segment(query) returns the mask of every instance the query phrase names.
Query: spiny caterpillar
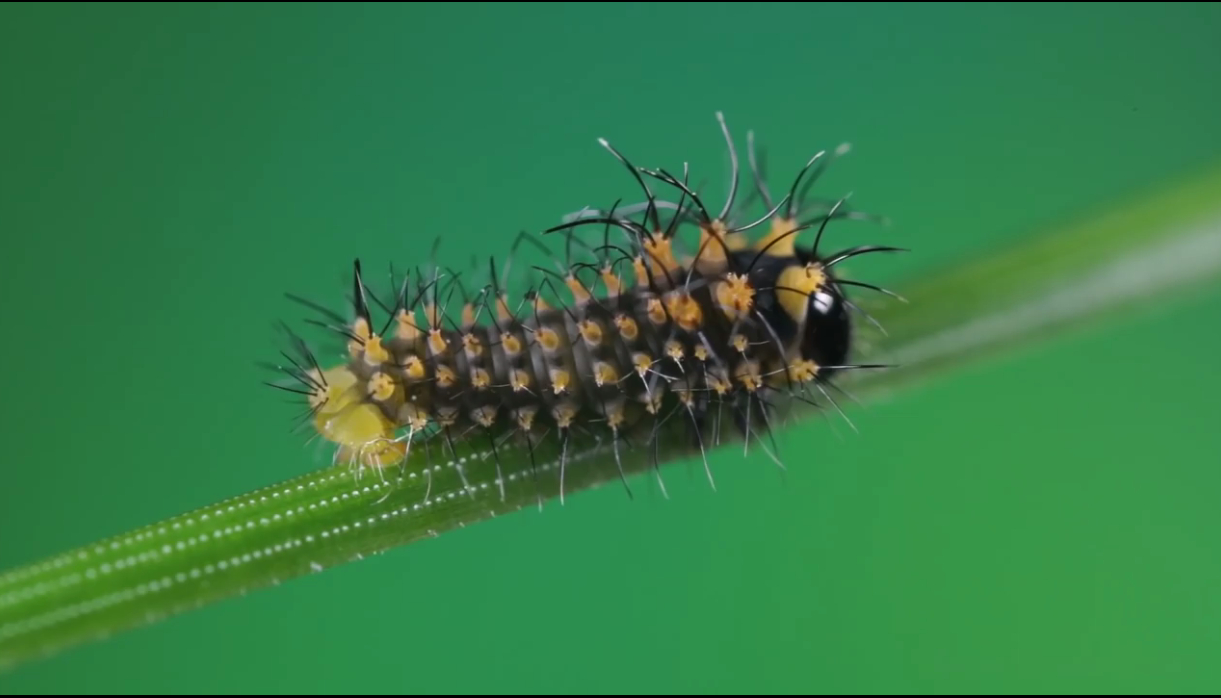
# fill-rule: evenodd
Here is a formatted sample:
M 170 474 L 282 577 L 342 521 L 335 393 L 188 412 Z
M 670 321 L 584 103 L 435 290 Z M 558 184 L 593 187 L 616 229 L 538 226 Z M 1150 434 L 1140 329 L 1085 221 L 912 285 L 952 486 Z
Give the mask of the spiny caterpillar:
M 345 317 L 295 295 L 289 297 L 327 316 L 313 322 L 341 336 L 346 345 L 345 362 L 325 368 L 302 339 L 288 330 L 296 357 L 281 352 L 291 365 L 273 367 L 295 381 L 295 386 L 272 385 L 305 396 L 314 429 L 337 447 L 335 460 L 376 470 L 405 463 L 410 449 L 420 443 L 454 451 L 455 441 L 483 438 L 494 455 L 509 441 L 533 453 L 544 438 L 558 439 L 561 478 L 578 440 L 610 445 L 626 487 L 620 449 L 641 443 L 656 456 L 659 439 L 685 438 L 701 451 L 720 442 L 722 417 L 727 414 L 742 439 L 771 432 L 781 402 L 795 400 L 817 405 L 816 393 L 836 407 L 831 378 L 841 371 L 886 366 L 848 362 L 854 343 L 853 304 L 844 290 L 851 285 L 893 295 L 876 285 L 835 277 L 835 266 L 858 255 L 901 249 L 865 244 L 822 255 L 819 246 L 828 223 L 836 218 L 883 219 L 845 209 L 845 200 L 815 202 L 818 214 L 808 215 L 807 191 L 845 147 L 817 153 L 800 169 L 783 198 L 774 202 L 755 155 L 753 133 L 748 135 L 748 154 L 757 196 L 767 210 L 763 215 L 741 225 L 733 214 L 739 187 L 739 156 L 722 114 L 716 114 L 729 151 L 732 175 L 725 203 L 715 217 L 688 182 L 688 166 L 680 179 L 665 170 L 637 167 L 604 139 L 598 142 L 626 168 L 645 197 L 640 204 L 574 213 L 543 234 L 565 233 L 568 257 L 555 271 L 535 266 L 544 276 L 515 301 L 503 287 L 509 263 L 498 277 L 495 258 L 488 260 L 489 280 L 472 295 L 456 274 L 435 267 L 396 279 L 392 269 L 393 304 L 383 303 L 366 284 L 359 259 L 353 264 L 351 316 Z M 694 255 L 681 252 L 678 229 L 694 225 L 700 234 Z M 673 416 L 688 425 L 680 437 L 660 429 Z M 649 181 L 674 190 L 678 203 L 659 199 Z M 573 233 L 590 226 L 599 233 L 596 243 L 583 242 Z M 370 301 L 386 312 L 384 323 L 374 322 Z M 802 231 L 814 231 L 808 248 L 796 244 Z M 572 261 L 574 245 L 591 255 L 583 261 Z M 546 248 L 523 232 L 512 247 L 528 242 Z M 766 231 L 751 243 L 745 234 L 758 227 Z M 461 302 L 456 319 L 447 311 Z

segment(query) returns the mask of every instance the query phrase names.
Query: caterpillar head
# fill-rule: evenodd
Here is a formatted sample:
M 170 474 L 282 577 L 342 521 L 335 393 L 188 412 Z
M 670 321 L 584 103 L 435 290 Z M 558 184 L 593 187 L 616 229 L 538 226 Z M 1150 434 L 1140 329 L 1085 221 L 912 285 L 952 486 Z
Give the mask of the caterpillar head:
M 789 257 L 770 257 L 760 261 L 752 273 L 754 284 L 761 289 L 772 288 L 774 292 L 761 294 L 759 308 L 767 324 L 775 330 L 793 358 L 814 363 L 820 378 L 827 378 L 836 371 L 828 367 L 847 364 L 852 345 L 853 327 L 848 305 L 842 289 L 822 260 L 805 250 L 797 250 Z
M 852 348 L 853 326 L 848 304 L 843 289 L 823 260 L 818 258 L 810 251 L 798 250 L 796 256 L 797 263 L 804 270 L 814 270 L 814 279 L 818 283 L 809 285 L 805 298 L 806 312 L 804 324 L 802 328 L 801 351 L 803 358 L 810 360 L 820 367 L 820 377 L 827 378 L 836 371 L 828 367 L 839 366 L 849 363 L 849 356 Z

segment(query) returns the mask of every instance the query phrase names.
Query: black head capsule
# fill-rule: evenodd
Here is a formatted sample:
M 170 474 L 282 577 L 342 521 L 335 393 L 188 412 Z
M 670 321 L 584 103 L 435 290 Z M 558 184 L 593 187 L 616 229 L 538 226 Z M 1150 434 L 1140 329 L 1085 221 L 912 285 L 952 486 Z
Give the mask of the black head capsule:
M 773 335 L 784 348 L 790 362 L 801 360 L 812 362 L 819 368 L 818 375 L 824 378 L 836 373 L 834 369 L 820 367 L 841 366 L 847 363 L 852 347 L 853 324 L 844 291 L 819 257 L 807 250 L 797 249 L 789 256 L 756 255 L 752 250 L 735 253 L 735 261 L 744 267 L 749 266 L 748 281 L 755 291 L 753 300 L 755 319 L 768 336 Z
M 819 367 L 819 377 L 826 379 L 837 373 L 833 367 L 849 364 L 854 328 L 844 289 L 824 265 L 824 261 L 809 253 L 799 250 L 796 257 L 803 268 L 808 265 L 819 270 L 823 277 L 821 284 L 807 294 L 807 312 L 800 345 L 802 358 L 812 361 Z

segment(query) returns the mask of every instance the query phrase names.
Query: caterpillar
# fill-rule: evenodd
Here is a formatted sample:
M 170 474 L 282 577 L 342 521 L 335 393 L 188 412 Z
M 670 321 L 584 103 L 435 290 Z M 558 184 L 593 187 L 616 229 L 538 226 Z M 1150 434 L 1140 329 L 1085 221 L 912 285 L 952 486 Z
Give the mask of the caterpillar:
M 644 197 L 640 203 L 603 209 L 584 208 L 541 234 L 565 237 L 566 259 L 554 269 L 533 267 L 543 277 L 514 299 L 505 285 L 513 255 L 523 243 L 547 250 L 540 237 L 519 234 L 499 274 L 495 255 L 487 260 L 488 281 L 474 291 L 452 269 L 428 268 L 391 276 L 392 301 L 384 302 L 368 285 L 359 258 L 352 263 L 350 313 L 345 315 L 290 293 L 289 298 L 321 314 L 309 323 L 323 327 L 345 343 L 343 361 L 327 366 L 299 335 L 282 323 L 292 353 L 280 351 L 287 364 L 269 366 L 290 383 L 268 383 L 303 398 L 308 409 L 303 421 L 335 447 L 335 462 L 377 470 L 405 463 L 412 448 L 438 446 L 453 453 L 455 442 L 484 438 L 495 456 L 508 441 L 533 453 L 546 438 L 559 448 L 561 481 L 572 454 L 589 443 L 609 443 L 626 488 L 621 451 L 641 444 L 655 455 L 668 439 L 680 439 L 701 453 L 711 486 L 715 487 L 705 450 L 731 436 L 749 441 L 771 434 L 777 417 L 795 402 L 837 405 L 833 378 L 845 371 L 889 367 L 851 363 L 859 309 L 846 292 L 852 286 L 900 297 L 879 286 L 836 276 L 837 264 L 864 254 L 907 250 L 883 245 L 857 245 L 825 254 L 819 248 L 831 220 L 854 218 L 886 222 L 884 217 L 848 210 L 845 198 L 815 201 L 810 216 L 809 189 L 846 146 L 811 156 L 777 201 L 768 189 L 751 132 L 748 136 L 748 161 L 763 214 L 739 223 L 740 158 L 723 113 L 716 116 L 729 152 L 731 176 L 726 199 L 715 215 L 689 183 L 690 169 L 685 163 L 681 179 L 667 170 L 638 167 L 604 138 L 597 141 L 628 173 Z M 695 253 L 684 253 L 678 232 L 692 226 L 699 232 Z M 797 244 L 801 232 L 813 237 L 808 247 Z M 659 197 L 662 187 L 674 193 L 675 202 Z M 577 234 L 591 229 L 592 242 Z M 574 247 L 587 257 L 574 261 Z M 374 319 L 373 305 L 386 317 Z

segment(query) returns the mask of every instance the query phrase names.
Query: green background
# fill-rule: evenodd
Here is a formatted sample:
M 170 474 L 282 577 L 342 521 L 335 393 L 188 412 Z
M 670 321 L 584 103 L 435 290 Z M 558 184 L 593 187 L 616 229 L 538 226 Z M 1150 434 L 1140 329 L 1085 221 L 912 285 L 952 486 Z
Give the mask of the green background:
M 775 190 L 816 150 L 853 142 L 818 189 L 895 220 L 887 230 L 856 222 L 835 229 L 839 243 L 906 244 L 913 254 L 858 263 L 856 276 L 882 282 L 966 259 L 1221 160 L 1221 6 L 1217 4 L 644 4 L 352 5 L 7 5 L 0 9 L 0 306 L 2 310 L 0 567 L 10 567 L 320 466 L 328 455 L 288 432 L 296 410 L 264 386 L 254 362 L 277 356 L 272 322 L 304 317 L 281 293 L 291 290 L 339 306 L 353 256 L 378 270 L 424 263 L 437 235 L 445 264 L 504 252 L 518 230 L 541 230 L 577 208 L 638 196 L 623 170 L 595 143 L 603 135 L 642 165 L 691 168 L 719 202 L 727 169 L 714 112 L 723 109 L 742 147 L 750 127 L 768 148 Z M 1217 428 L 1220 286 L 1196 296 L 969 368 L 853 412 L 859 436 L 835 420 L 807 422 L 778 434 L 784 478 L 760 450 L 715 452 L 716 494 L 697 465 L 670 470 L 670 502 L 641 482 L 634 502 L 614 486 L 491 522 L 170 620 L 0 677 L 2 692 L 602 693 L 607 692 L 1214 692 L 1221 688 L 1220 432 Z

